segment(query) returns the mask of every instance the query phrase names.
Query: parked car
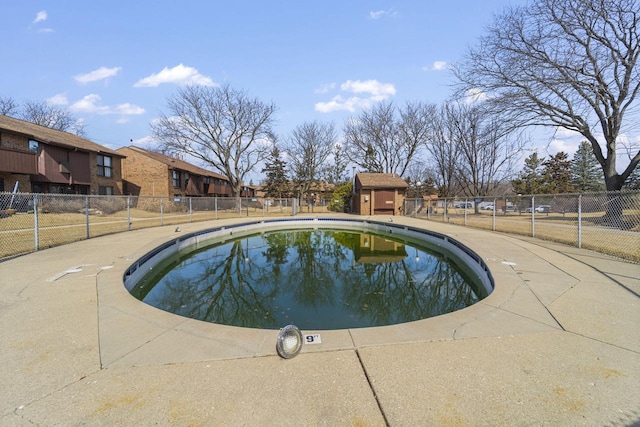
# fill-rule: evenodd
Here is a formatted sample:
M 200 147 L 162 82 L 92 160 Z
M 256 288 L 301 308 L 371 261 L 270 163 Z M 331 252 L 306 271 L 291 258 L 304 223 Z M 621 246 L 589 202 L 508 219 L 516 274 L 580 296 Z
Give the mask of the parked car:
M 455 203 L 454 204 L 454 208 L 465 209 L 463 208 L 472 209 L 473 207 L 473 203 L 471 202 L 457 202 Z
M 539 205 L 541 206 L 537 206 L 535 210 L 539 213 L 547 213 L 552 212 L 552 209 L 550 205 Z
M 528 207 L 525 209 L 525 213 L 532 213 L 533 209 L 532 207 Z
M 494 205 L 492 204 L 488 204 L 483 206 L 482 205 L 481 209 L 486 210 L 494 210 Z

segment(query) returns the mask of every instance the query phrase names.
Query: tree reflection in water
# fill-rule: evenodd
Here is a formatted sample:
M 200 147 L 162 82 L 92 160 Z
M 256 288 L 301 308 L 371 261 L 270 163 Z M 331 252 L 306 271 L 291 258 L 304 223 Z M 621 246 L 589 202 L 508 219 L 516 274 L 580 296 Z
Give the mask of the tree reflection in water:
M 206 321 L 238 326 L 262 328 L 277 328 L 292 323 L 303 329 L 336 329 L 385 325 L 422 319 L 464 308 L 478 301 L 479 297 L 461 269 L 449 260 L 427 248 L 410 245 L 398 238 L 358 232 L 325 230 L 320 229 L 267 232 L 221 243 L 192 252 L 179 254 L 168 260 L 153 275 L 146 278 L 132 291 L 133 295 L 149 304 L 170 312 Z M 407 251 L 415 253 L 415 257 L 407 255 Z

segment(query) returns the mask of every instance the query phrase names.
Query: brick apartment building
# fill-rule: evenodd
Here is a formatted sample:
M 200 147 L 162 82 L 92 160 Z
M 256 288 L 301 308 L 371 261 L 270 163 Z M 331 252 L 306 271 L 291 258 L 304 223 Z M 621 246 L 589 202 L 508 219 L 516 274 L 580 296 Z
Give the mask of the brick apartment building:
M 117 195 L 122 193 L 121 159 L 125 156 L 108 148 L 76 135 L 6 116 L 0 114 L 0 191 L 13 191 L 17 182 L 19 192 Z
M 175 197 L 230 197 L 232 193 L 228 179 L 222 175 L 196 166 L 179 159 L 133 146 L 119 148 L 117 152 L 126 157 L 123 163 L 123 178 L 124 194 L 129 194 L 137 196 Z M 253 189 L 246 188 L 243 192 L 243 196 L 253 197 Z

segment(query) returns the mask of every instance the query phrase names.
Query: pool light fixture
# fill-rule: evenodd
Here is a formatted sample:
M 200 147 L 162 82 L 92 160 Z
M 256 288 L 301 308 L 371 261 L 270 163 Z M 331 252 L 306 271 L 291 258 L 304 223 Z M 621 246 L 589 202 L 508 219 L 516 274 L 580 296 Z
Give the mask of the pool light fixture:
M 277 339 L 276 347 L 278 355 L 286 359 L 294 358 L 301 350 L 303 343 L 303 339 L 302 334 L 299 328 L 293 325 L 287 325 L 279 331 Z

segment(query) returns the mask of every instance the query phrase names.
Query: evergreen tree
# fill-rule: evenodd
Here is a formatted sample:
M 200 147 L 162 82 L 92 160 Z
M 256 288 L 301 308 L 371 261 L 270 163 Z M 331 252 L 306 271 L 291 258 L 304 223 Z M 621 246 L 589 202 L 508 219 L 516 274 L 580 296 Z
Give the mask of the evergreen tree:
M 265 166 L 262 170 L 262 173 L 266 173 L 266 180 L 264 184 L 267 197 L 281 198 L 289 195 L 288 186 L 288 182 L 286 174 L 286 163 L 281 158 L 280 150 L 275 146 L 274 146 L 265 162 Z
M 331 201 L 328 205 L 328 210 L 335 212 L 344 212 L 346 207 L 350 206 L 352 194 L 352 182 L 345 182 L 345 183 L 338 185 L 335 189 L 332 195 Z
M 540 158 L 536 151 L 524 160 L 525 165 L 519 177 L 511 181 L 514 193 L 526 195 L 543 193 L 544 189 L 544 182 L 543 167 L 544 157 Z
M 571 183 L 572 175 L 570 169 L 571 165 L 571 161 L 568 160 L 568 154 L 561 151 L 554 155 L 550 156 L 548 160 L 544 161 L 542 164 L 544 168 L 543 170 L 544 188 L 543 193 L 553 194 L 569 193 L 575 191 Z
M 582 141 L 571 162 L 570 168 L 572 176 L 572 184 L 578 192 L 593 192 L 606 190 L 601 168 L 595 157 L 590 143 L 586 141 Z

